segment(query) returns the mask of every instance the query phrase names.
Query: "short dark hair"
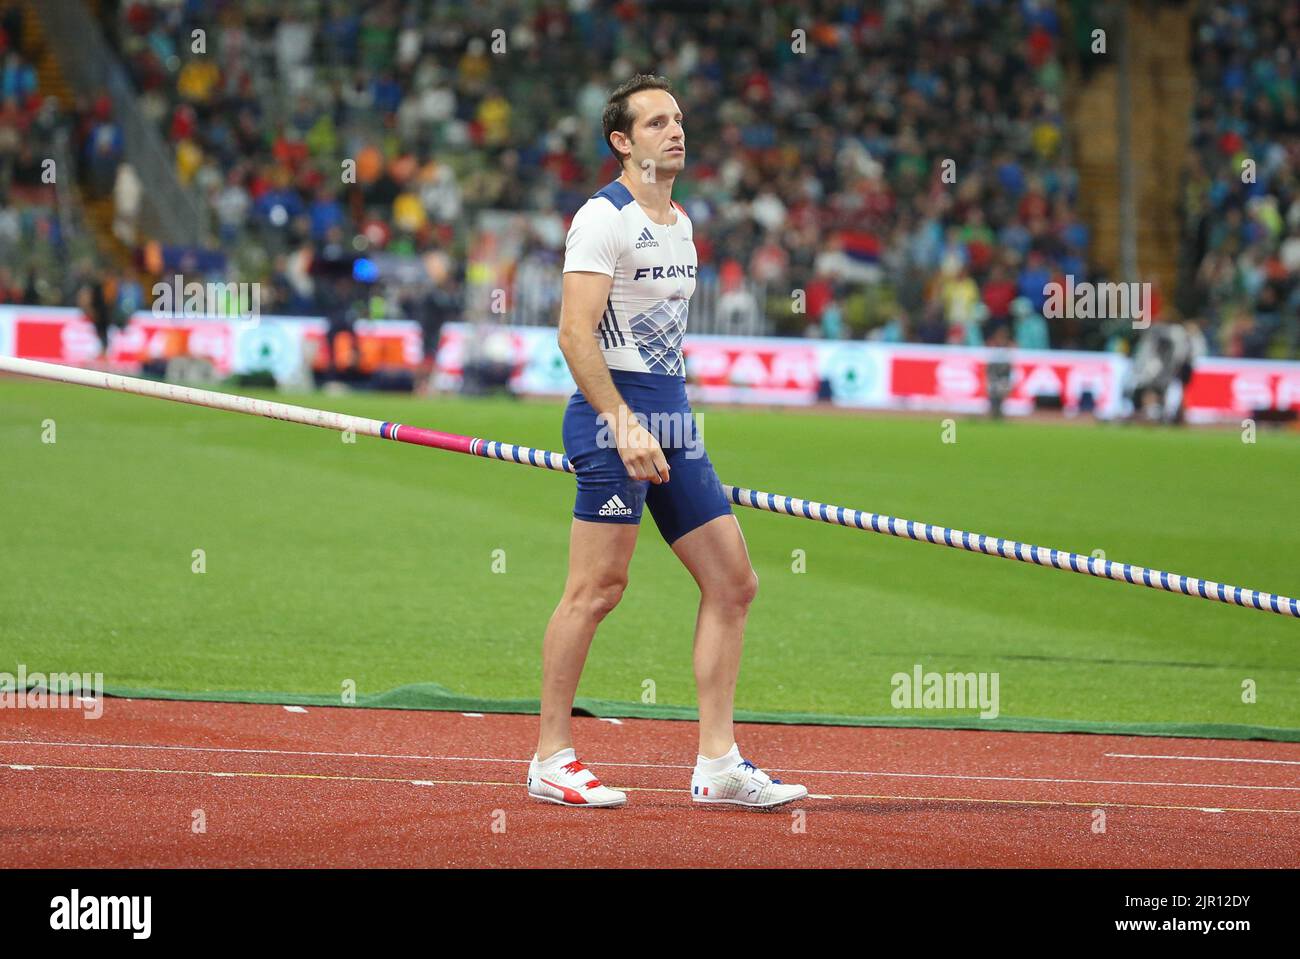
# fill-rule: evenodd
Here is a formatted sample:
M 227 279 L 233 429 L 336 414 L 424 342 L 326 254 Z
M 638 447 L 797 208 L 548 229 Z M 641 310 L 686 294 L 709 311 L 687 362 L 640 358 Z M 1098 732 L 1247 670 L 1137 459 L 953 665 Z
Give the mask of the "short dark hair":
M 627 102 L 631 95 L 644 90 L 657 89 L 671 92 L 670 82 L 663 76 L 637 74 L 616 88 L 609 98 L 602 117 L 603 133 L 606 144 L 621 166 L 625 158 L 614 146 L 611 139 L 611 134 L 616 131 L 630 137 L 635 118 Z

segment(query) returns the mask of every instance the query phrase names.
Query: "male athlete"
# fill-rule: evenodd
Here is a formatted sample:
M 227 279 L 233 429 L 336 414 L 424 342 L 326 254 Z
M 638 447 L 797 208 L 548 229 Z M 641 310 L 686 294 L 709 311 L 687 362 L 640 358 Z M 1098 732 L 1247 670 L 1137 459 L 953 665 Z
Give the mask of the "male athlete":
M 575 215 L 566 242 L 559 344 L 579 389 L 570 398 L 563 421 L 563 446 L 578 475 L 566 588 L 545 633 L 539 741 L 527 775 L 529 796 L 563 805 L 586 807 L 620 806 L 627 795 L 603 785 L 575 756 L 569 719 L 580 676 L 596 628 L 622 597 L 643 509 L 647 505 L 662 536 L 698 583 L 701 595 L 694 638 L 694 666 L 699 702 L 699 749 L 690 784 L 694 802 L 771 808 L 807 796 L 806 788 L 776 781 L 742 757 L 733 735 L 733 709 L 746 617 L 758 585 L 740 528 L 695 429 L 686 395 L 681 345 L 697 266 L 690 219 L 671 199 L 672 185 L 685 160 L 682 114 L 663 77 L 637 75 L 614 91 L 602 116 L 605 141 L 622 166 L 622 175 L 591 197 Z

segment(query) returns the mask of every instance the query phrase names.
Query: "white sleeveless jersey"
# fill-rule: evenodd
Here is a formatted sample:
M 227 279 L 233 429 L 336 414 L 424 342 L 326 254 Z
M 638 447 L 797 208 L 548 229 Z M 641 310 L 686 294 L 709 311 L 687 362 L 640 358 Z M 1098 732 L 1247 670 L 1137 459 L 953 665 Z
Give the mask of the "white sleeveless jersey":
M 680 205 L 672 203 L 678 219 L 670 227 L 653 223 L 623 185 L 615 180 L 590 198 L 575 215 L 567 236 L 564 272 L 597 272 L 613 277 L 606 309 L 595 334 L 609 369 L 685 376 L 681 344 L 687 325 L 689 298 L 695 290 L 697 262 L 691 222 Z

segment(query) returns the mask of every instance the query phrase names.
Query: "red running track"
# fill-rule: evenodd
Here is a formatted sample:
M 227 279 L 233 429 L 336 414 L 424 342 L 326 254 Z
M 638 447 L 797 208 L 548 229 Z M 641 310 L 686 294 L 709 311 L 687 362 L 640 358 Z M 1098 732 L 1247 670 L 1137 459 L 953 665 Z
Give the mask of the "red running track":
M 97 720 L 69 710 L 6 709 L 0 727 L 0 833 L 20 843 L 24 865 L 36 867 L 701 867 L 1295 867 L 1300 861 L 1300 745 L 1266 742 L 878 728 L 741 724 L 736 731 L 743 753 L 778 776 L 808 785 L 811 798 L 773 812 L 692 805 L 687 788 L 696 745 L 694 723 L 666 721 L 574 719 L 580 756 L 609 784 L 630 793 L 622 809 L 571 809 L 533 801 L 525 793 L 526 762 L 535 744 L 535 716 L 384 710 L 109 699 Z

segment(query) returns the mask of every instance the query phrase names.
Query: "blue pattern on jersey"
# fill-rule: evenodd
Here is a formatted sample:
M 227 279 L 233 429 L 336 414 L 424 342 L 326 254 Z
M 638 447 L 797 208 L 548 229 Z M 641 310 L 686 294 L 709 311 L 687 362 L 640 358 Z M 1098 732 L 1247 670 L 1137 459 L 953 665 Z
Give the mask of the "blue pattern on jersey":
M 620 210 L 625 206 L 633 201 L 630 191 L 622 184 L 614 180 L 592 196 L 594 197 L 604 197 L 614 205 L 615 209 Z
M 684 376 L 683 358 L 680 347 L 688 321 L 689 300 L 684 299 L 664 300 L 651 312 L 638 314 L 631 319 L 629 325 L 642 358 L 649 372 Z

